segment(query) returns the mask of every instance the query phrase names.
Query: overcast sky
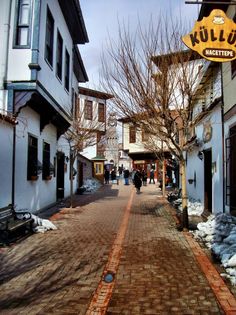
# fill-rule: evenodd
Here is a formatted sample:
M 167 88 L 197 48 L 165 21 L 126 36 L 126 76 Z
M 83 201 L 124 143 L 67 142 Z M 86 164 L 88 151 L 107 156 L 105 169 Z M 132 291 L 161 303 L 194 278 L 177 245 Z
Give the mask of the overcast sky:
M 89 43 L 79 46 L 84 65 L 89 78 L 89 82 L 85 84 L 86 87 L 99 90 L 99 71 L 101 63 L 101 57 L 103 46 L 105 48 L 109 33 L 115 39 L 118 31 L 118 20 L 129 24 L 134 30 L 137 25 L 138 17 L 143 25 L 146 25 L 152 14 L 153 21 L 155 21 L 155 16 L 157 17 L 161 9 L 164 15 L 165 14 L 171 11 L 173 16 L 179 16 L 181 11 L 182 17 L 192 21 L 196 20 L 198 15 L 199 5 L 185 4 L 185 0 L 80 0 L 81 7 L 89 39 Z

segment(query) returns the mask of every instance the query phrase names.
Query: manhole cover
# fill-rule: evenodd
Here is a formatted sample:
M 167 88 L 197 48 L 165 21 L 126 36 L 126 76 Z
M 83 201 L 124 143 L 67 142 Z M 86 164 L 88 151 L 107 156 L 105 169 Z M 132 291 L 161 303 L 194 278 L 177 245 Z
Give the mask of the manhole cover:
M 111 283 L 114 279 L 114 274 L 110 272 L 108 272 L 104 277 L 104 282 L 109 283 Z

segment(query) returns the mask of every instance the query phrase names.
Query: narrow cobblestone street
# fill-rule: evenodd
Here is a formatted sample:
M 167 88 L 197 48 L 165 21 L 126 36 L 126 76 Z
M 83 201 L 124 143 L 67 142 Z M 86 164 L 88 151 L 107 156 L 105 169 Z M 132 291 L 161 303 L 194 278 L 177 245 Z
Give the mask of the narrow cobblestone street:
M 174 220 L 169 210 L 170 206 L 164 202 L 156 185 L 151 184 L 141 189 L 142 193 L 133 197 L 134 190 L 133 185 L 125 186 L 121 182 L 120 185 L 106 185 L 94 194 L 76 196 L 78 207 L 72 209 L 64 208 L 50 218 L 59 229 L 42 234 L 35 234 L 7 248 L 1 248 L 0 281 L 0 314 L 8 315 L 65 314 L 153 314 L 236 314 L 236 310 L 225 312 L 218 302 L 216 297 L 205 275 L 202 271 L 184 234 L 176 230 Z M 101 306 L 101 311 L 93 309 L 94 292 L 101 295 L 97 289 L 101 285 L 106 268 L 113 272 L 114 280 L 110 286 L 106 301 Z M 232 306 L 236 302 L 233 297 Z

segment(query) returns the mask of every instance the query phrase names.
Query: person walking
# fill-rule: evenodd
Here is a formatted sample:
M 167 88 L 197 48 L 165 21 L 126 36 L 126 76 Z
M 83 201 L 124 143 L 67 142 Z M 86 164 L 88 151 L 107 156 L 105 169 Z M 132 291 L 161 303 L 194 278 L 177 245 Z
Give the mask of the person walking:
M 129 179 L 130 173 L 128 169 L 124 169 L 123 173 L 124 175 L 124 177 L 125 185 L 129 185 Z
M 155 184 L 154 175 L 154 171 L 152 168 L 150 171 L 150 176 L 149 183 L 150 185 L 153 180 L 153 184 Z
M 112 169 L 111 174 L 111 179 L 113 184 L 117 183 L 116 182 L 116 174 L 115 169 Z
M 104 175 L 105 183 L 105 184 L 109 184 L 109 180 L 110 174 L 108 169 L 105 169 Z
M 136 171 L 135 169 L 132 169 L 131 176 L 132 182 L 134 185 L 134 178 Z
M 142 172 L 142 178 L 143 186 L 146 186 L 147 184 L 147 173 L 145 169 L 143 169 Z
M 134 178 L 134 184 L 136 189 L 136 193 L 138 194 L 140 193 L 140 189 L 142 185 L 142 176 L 140 171 L 138 169 L 135 173 Z

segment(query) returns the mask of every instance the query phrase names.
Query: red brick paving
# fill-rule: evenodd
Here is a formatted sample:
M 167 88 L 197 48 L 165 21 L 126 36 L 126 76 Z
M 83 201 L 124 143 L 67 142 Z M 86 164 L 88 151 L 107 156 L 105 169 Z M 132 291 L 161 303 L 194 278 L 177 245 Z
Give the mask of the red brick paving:
M 132 187 L 119 184 L 105 187 L 93 195 L 77 196 L 77 201 L 80 207 L 63 210 L 53 218 L 58 230 L 48 232 L 44 234 L 35 234 L 0 253 L 1 257 L 0 268 L 0 314 L 8 315 L 21 314 L 26 315 L 67 314 L 86 314 L 92 299 L 101 280 L 111 254 L 111 250 L 120 228 Z M 142 194 L 136 195 L 131 210 L 126 233 L 123 243 L 118 271 L 116 268 L 114 288 L 108 304 L 106 314 L 156 314 L 201 314 L 225 314 L 224 309 L 220 305 L 205 275 L 199 265 L 184 234 L 176 230 L 173 218 L 169 212 L 167 206 L 158 195 L 156 185 L 149 185 L 142 188 Z M 234 307 L 234 297 L 227 302 Z M 225 295 L 224 284 L 221 288 Z

